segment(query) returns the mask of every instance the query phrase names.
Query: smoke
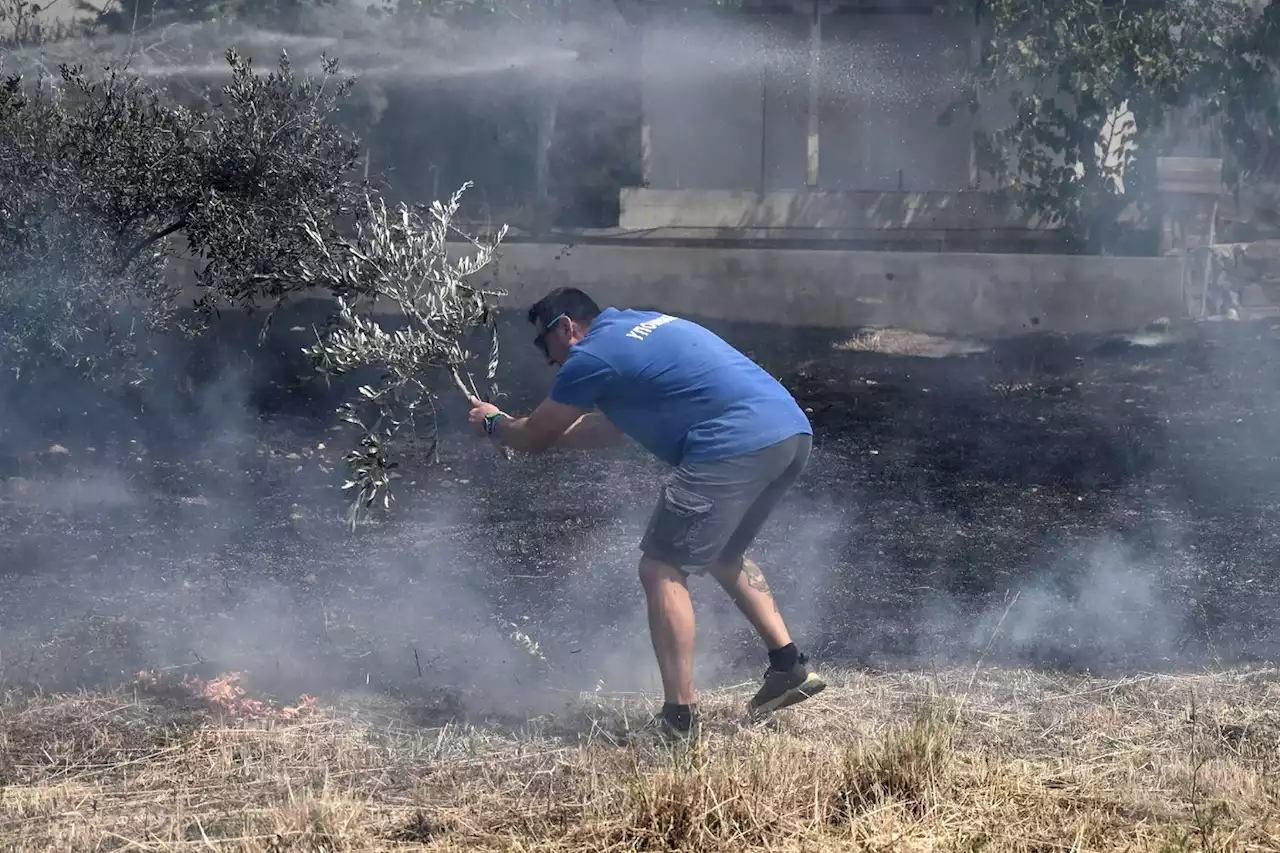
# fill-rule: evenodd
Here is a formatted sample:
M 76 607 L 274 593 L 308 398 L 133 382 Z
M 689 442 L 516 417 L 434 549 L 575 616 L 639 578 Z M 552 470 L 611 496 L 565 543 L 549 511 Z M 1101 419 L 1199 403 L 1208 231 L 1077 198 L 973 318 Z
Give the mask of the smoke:
M 273 369 L 228 368 L 209 376 L 193 399 L 150 393 L 142 416 L 124 401 L 99 422 L 138 437 L 115 440 L 130 453 L 88 461 L 91 434 L 44 436 L 66 448 L 64 474 L 5 483 L 6 596 L 0 606 L 1 678 L 58 686 L 119 683 L 138 669 L 166 666 L 212 674 L 242 669 L 267 692 L 390 693 L 423 705 L 454 694 L 469 712 L 518 716 L 553 711 L 581 691 L 656 693 L 659 685 L 636 571 L 639 542 L 663 469 L 635 449 L 502 460 L 458 427 L 462 412 L 447 397 L 441 465 L 408 469 L 389 523 L 350 536 L 341 525 L 341 456 L 352 435 L 332 430 L 332 398 L 304 396 L 269 418 L 261 412 Z M 1018 435 L 1053 409 L 1010 406 L 989 390 L 984 358 L 911 360 L 838 350 L 883 389 L 889 380 L 933 389 L 908 400 L 886 389 L 882 422 L 868 399 L 858 401 L 861 420 L 832 420 L 832 409 L 811 412 L 818 438 L 809 467 L 753 547 L 797 642 L 818 665 L 1033 665 L 1104 670 L 1170 668 L 1267 646 L 1243 630 L 1262 617 L 1220 612 L 1239 573 L 1226 569 L 1201 532 L 1216 520 L 1189 499 L 1211 461 L 1197 460 L 1171 488 L 1175 449 L 1151 434 L 1151 467 L 1121 471 L 1090 442 L 1133 420 L 1132 414 L 1083 423 L 1062 415 L 1038 434 Z M 757 637 L 712 578 L 691 580 L 698 621 L 697 680 L 702 688 L 756 679 L 767 659 Z M 548 381 L 517 325 L 507 331 L 506 388 L 519 390 L 511 408 L 526 411 Z M 730 340 L 777 364 L 756 331 L 722 329 Z M 1204 400 L 1148 402 L 1162 424 Z M 9 435 L 43 435 L 10 408 Z M 518 628 L 534 639 L 548 660 L 537 659 L 510 636 Z M 1236 387 L 1205 392 L 1220 403 L 1255 386 L 1237 379 Z M 1241 499 L 1235 484 L 1216 483 L 1214 496 Z M 941 395 L 932 370 L 944 371 L 956 387 Z M 972 441 L 956 445 L 954 422 Z M 1044 447 L 1045 429 L 1061 446 Z
M 415 21 L 369 16 L 345 6 L 310 10 L 309 32 L 292 32 L 234 22 L 176 23 L 128 34 L 96 34 L 30 46 L 19 46 L 7 56 L 8 61 L 30 70 L 53 69 L 64 59 L 93 57 L 127 64 L 128 72 L 162 83 L 193 79 L 216 80 L 230 76 L 223 54 L 230 47 L 259 65 L 272 66 L 283 52 L 299 72 L 320 73 L 324 58 L 338 59 L 346 72 L 371 81 L 394 79 L 412 84 L 511 72 L 557 76 L 579 59 L 579 51 L 565 46 L 566 37 L 576 42 L 607 36 L 604 30 L 497 21 L 482 32 L 451 27 L 430 19 Z
M 52 687 L 91 687 L 127 681 L 139 669 L 170 668 L 209 675 L 245 670 L 256 687 L 269 692 L 382 691 L 427 695 L 446 689 L 465 692 L 472 712 L 546 707 L 547 695 L 530 687 L 539 666 L 532 654 L 509 637 L 516 625 L 530 628 L 531 609 L 505 614 L 488 587 L 489 566 L 475 554 L 474 539 L 483 534 L 472 511 L 454 509 L 458 499 L 476 509 L 465 485 L 445 486 L 444 472 L 470 483 L 468 471 L 442 472 L 401 485 L 401 503 L 387 528 L 348 535 L 342 523 L 342 456 L 352 435 L 332 432 L 332 404 L 311 411 L 301 423 L 260 414 L 261 376 L 227 366 L 189 397 L 154 388 L 146 397 L 145 429 L 133 429 L 128 454 L 84 465 L 95 430 L 82 422 L 57 436 L 69 462 L 61 474 L 44 467 L 27 480 L 6 482 L 6 595 L 0 618 L 0 678 Z M 101 424 L 128 433 L 135 422 L 131 405 L 121 404 Z M 10 410 L 5 420 L 21 424 L 21 413 Z M 270 362 L 270 347 L 258 356 Z
M 126 60 L 130 71 L 159 81 L 177 78 L 219 78 L 229 74 L 222 54 L 229 45 L 259 64 L 271 65 L 284 51 L 298 70 L 319 72 L 323 57 L 337 58 L 348 72 L 372 81 L 392 79 L 419 84 L 513 72 L 527 82 L 531 76 L 547 85 L 563 86 L 565 82 L 624 82 L 636 76 L 635 56 L 627 50 L 640 38 L 648 45 L 644 73 L 653 83 L 705 87 L 723 79 L 759 76 L 790 78 L 806 73 L 810 58 L 808 17 L 798 14 L 731 16 L 685 13 L 636 25 L 605 7 L 571 21 L 518 20 L 495 15 L 478 28 L 428 18 L 416 20 L 367 14 L 359 4 L 335 4 L 310 10 L 297 32 L 235 22 L 173 23 L 130 34 L 101 34 L 14 49 L 8 61 L 35 68 L 51 68 L 68 57 Z M 966 62 L 969 50 L 965 18 L 923 27 L 921 17 L 859 16 L 849 20 L 837 15 L 824 25 L 835 35 L 824 42 L 822 89 L 839 98 L 863 96 L 882 101 L 915 102 L 958 92 L 954 70 Z M 912 47 L 903 50 L 902 39 L 910 35 Z
M 1129 668 L 1164 668 L 1177 663 L 1194 616 L 1189 600 L 1175 595 L 1161 579 L 1161 564 L 1143 559 L 1129 547 L 1104 539 L 1077 553 L 1046 553 L 1028 576 L 1014 580 L 999 597 L 975 613 L 956 599 L 934 593 L 922 604 L 918 617 L 930 661 L 963 664 L 977 660 L 991 665 L 1038 666 L 1099 671 L 1123 671 Z
M 447 398 L 442 465 L 408 468 L 389 523 L 349 537 L 340 523 L 342 458 L 352 434 L 333 430 L 333 405 L 346 389 L 289 391 L 275 386 L 295 367 L 301 340 L 277 330 L 270 346 L 233 361 L 234 334 L 224 331 L 193 396 L 164 385 L 90 408 L 78 386 L 44 389 L 41 411 L 10 405 L 0 419 L 15 455 L 50 454 L 67 471 L 7 481 L 2 498 L 6 594 L 0 597 L 0 679 L 89 686 L 127 679 L 135 669 L 167 666 L 211 673 L 242 669 L 269 692 L 382 691 L 424 700 L 443 689 L 460 692 L 473 712 L 539 713 L 580 690 L 655 692 L 658 681 L 636 569 L 640 536 L 656 496 L 661 469 L 633 451 L 501 461 L 458 427 L 458 401 Z M 830 404 L 812 415 L 818 436 L 809 469 L 750 552 L 764 569 L 795 639 L 819 663 L 993 662 L 1095 667 L 1186 663 L 1205 624 L 1205 601 L 1223 588 L 1229 544 L 1208 558 L 1196 526 L 1216 521 L 1195 507 L 1206 496 L 1252 515 L 1241 479 L 1264 491 L 1276 472 L 1263 417 L 1236 430 L 1242 470 L 1223 481 L 1220 459 L 1178 459 L 1179 485 L 1168 485 L 1175 446 L 1160 439 L 1168 421 L 1276 391 L 1254 374 L 1225 383 L 1240 355 L 1211 359 L 1191 399 L 1125 403 L 1146 380 L 1132 380 L 1089 414 L 1055 415 L 1045 362 L 1022 375 L 1042 396 L 1002 400 L 986 358 L 898 359 L 832 349 L 813 339 L 819 371 L 842 362 L 830 387 L 803 389 Z M 348 36 L 242 31 L 232 39 L 265 58 L 284 46 L 305 65 L 330 48 L 359 74 L 412 81 L 506 70 L 552 82 L 621 79 L 634 71 L 616 45 L 621 30 L 605 23 L 575 29 L 528 25 L 480 35 L 401 33 L 397 42 L 372 23 Z M 653 33 L 647 61 L 655 87 L 710 88 L 730 77 L 765 71 L 793 88 L 807 59 L 801 32 L 744 33 L 726 22 L 695 27 Z M 946 96 L 949 79 L 864 21 L 869 41 L 824 58 L 826 96 L 912 104 Z M 698 681 L 703 687 L 756 675 L 766 660 L 758 639 L 712 578 L 691 581 L 698 615 Z M 504 343 L 503 385 L 521 396 L 510 407 L 527 410 L 547 385 L 519 323 Z M 135 67 L 152 76 L 197 73 L 215 60 L 149 51 Z M 1128 467 L 1117 430 L 1134 426 L 1156 462 Z M 184 376 L 193 357 L 178 343 L 160 356 L 160 375 Z M 868 148 L 921 152 L 927 144 L 880 129 Z M 1212 445 L 1227 417 L 1183 431 L 1180 444 Z M 47 426 L 52 411 L 83 414 L 78 429 Z M 510 636 L 518 629 L 533 637 L 548 660 L 540 661 Z M 1171 381 L 1185 383 L 1184 348 L 1175 340 Z M 754 348 L 758 332 L 740 329 L 725 332 L 742 349 Z M 1145 517 L 1145 537 L 1124 534 L 1129 511 Z M 789 347 L 809 332 L 790 334 L 779 365 L 803 360 Z M 1168 342 L 1133 338 L 1153 359 Z M 423 50 L 428 37 L 446 39 L 447 51 Z M 717 160 L 734 149 L 701 141 Z M 939 35 L 914 53 L 940 54 Z M 514 180 L 495 166 L 495 184 Z M 1120 383 L 1118 367 L 1101 381 Z

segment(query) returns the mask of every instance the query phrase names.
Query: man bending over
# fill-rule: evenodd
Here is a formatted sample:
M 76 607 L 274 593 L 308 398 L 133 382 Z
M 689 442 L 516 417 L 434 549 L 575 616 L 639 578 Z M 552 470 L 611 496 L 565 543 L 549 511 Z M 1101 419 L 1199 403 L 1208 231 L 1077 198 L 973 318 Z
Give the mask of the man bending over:
M 721 584 L 766 644 L 770 665 L 749 709 L 759 716 L 804 700 L 826 687 L 793 643 L 759 567 L 744 555 L 777 503 L 806 466 L 812 443 L 811 423 L 788 391 L 766 371 L 710 331 L 690 321 L 655 312 L 607 308 L 603 311 L 581 290 L 560 287 L 533 305 L 527 316 L 538 332 L 534 342 L 559 372 L 549 396 L 527 417 L 511 417 L 492 405 L 472 399 L 471 423 L 495 440 L 515 450 L 538 454 L 554 447 L 576 449 L 606 447 L 628 436 L 672 467 L 641 543 L 640 577 L 647 600 L 650 632 L 666 699 L 658 722 L 667 736 L 696 736 L 697 716 L 693 679 L 695 619 L 686 579 L 707 572 Z

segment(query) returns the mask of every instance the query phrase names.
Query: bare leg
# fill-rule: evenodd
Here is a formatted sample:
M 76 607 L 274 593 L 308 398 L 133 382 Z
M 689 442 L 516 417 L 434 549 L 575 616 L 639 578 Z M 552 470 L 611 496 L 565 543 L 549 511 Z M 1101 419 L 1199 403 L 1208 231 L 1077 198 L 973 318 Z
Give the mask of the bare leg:
M 712 574 L 730 596 L 736 605 L 749 621 L 770 650 L 779 649 L 791 643 L 791 637 L 758 564 L 745 557 L 740 564 L 718 564 L 712 568 Z
M 694 703 L 693 670 L 695 632 L 695 617 L 685 575 L 673 566 L 645 557 L 640 563 L 640 577 L 647 599 L 650 634 L 663 682 L 665 701 L 674 704 L 688 705 Z

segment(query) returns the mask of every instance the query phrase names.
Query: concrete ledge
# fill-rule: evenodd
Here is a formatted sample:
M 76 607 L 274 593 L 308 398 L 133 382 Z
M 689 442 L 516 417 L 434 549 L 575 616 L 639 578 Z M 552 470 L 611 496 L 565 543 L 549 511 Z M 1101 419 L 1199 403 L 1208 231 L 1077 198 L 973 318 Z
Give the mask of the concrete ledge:
M 1127 258 L 1086 256 L 854 251 L 811 249 L 688 248 L 582 244 L 574 246 L 520 243 L 504 245 L 495 266 L 487 270 L 488 281 L 510 292 L 503 305 L 522 309 L 556 286 L 579 286 L 604 304 L 650 307 L 727 321 L 838 328 L 889 326 L 937 334 L 998 337 L 1041 331 L 1071 333 L 1134 330 L 1161 318 L 1176 319 L 1185 317 L 1181 258 Z
M 994 229 L 978 231 L 911 229 L 846 230 L 787 227 L 761 228 L 666 227 L 641 229 L 560 227 L 539 233 L 511 227 L 504 240 L 506 244 L 532 242 L 538 243 L 634 245 L 715 248 L 841 249 L 871 251 L 993 252 L 1012 253 L 1045 252 L 1063 254 L 1067 245 L 1062 230 Z M 490 238 L 494 232 L 491 222 L 468 222 L 458 222 L 464 232 Z
M 1058 227 L 1046 225 L 1041 217 L 1023 212 L 1001 194 L 981 191 L 951 192 L 862 192 L 778 191 L 761 195 L 753 191 L 630 188 L 620 190 L 620 229 L 681 227 L 692 228 L 782 228 L 829 229 L 842 232 L 899 230 L 950 231 L 1057 231 Z

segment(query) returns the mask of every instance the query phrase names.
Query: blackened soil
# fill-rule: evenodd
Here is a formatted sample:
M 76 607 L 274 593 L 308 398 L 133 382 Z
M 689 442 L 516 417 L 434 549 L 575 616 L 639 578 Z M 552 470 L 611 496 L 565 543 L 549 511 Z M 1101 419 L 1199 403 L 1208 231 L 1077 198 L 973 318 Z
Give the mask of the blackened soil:
M 648 687 L 654 683 L 634 550 L 662 468 L 633 450 L 501 460 L 488 445 L 460 432 L 457 400 L 444 398 L 446 436 L 433 467 L 409 460 L 388 519 L 351 535 L 343 527 L 342 460 L 352 434 L 332 429 L 333 398 L 314 388 L 279 390 L 280 372 L 242 387 L 216 375 L 197 403 L 145 416 L 123 406 L 90 415 L 91 429 L 54 436 L 66 450 L 13 463 L 0 506 L 0 680 L 53 687 L 118 682 L 140 668 L 170 666 L 202 671 L 242 667 L 280 691 L 370 688 L 429 697 L 444 684 L 494 699 L 556 696 L 561 689 Z M 821 661 L 876 666 L 985 661 L 1099 670 L 1172 669 L 1273 659 L 1280 644 L 1277 539 L 1280 338 L 1272 324 L 1204 324 L 1163 342 L 1029 337 L 972 355 L 925 359 L 842 349 L 828 333 L 717 327 L 781 377 L 810 412 L 817 440 L 809 472 L 756 551 L 801 644 Z M 704 680 L 756 676 L 763 659 L 749 632 L 711 582 L 694 582 Z M 511 327 L 504 376 L 514 409 L 535 403 L 551 376 L 528 357 L 527 330 Z M 509 638 L 513 623 L 540 644 L 549 661 L 542 663 Z M 8 422 L 32 449 L 53 441 L 18 417 Z

